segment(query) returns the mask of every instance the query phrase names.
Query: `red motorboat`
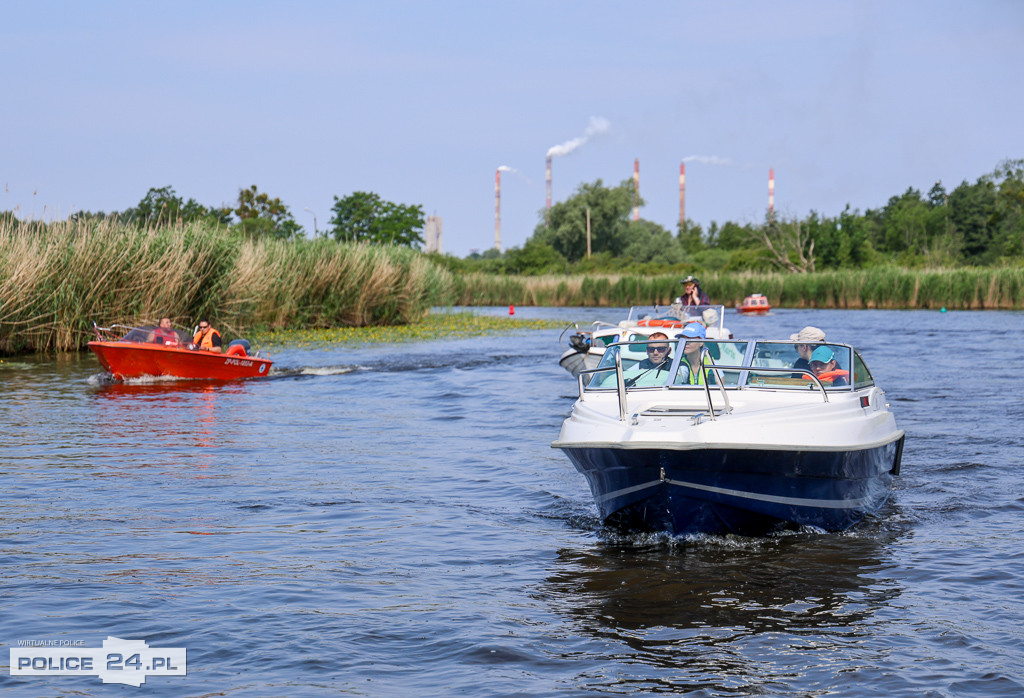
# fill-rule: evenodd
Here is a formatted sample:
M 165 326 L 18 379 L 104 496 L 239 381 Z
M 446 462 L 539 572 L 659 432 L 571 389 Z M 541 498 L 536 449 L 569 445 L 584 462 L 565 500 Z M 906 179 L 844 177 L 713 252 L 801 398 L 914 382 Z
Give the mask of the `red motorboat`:
M 750 315 L 756 315 L 767 314 L 771 311 L 772 307 L 768 302 L 767 298 L 762 294 L 752 294 L 745 297 L 741 305 L 736 308 L 738 313 Z
M 100 328 L 94 324 L 97 340 L 88 343 L 88 347 L 95 353 L 100 363 L 118 381 L 146 376 L 188 379 L 229 380 L 267 376 L 273 363 L 270 359 L 248 354 L 249 343 L 245 340 L 234 340 L 220 353 L 190 349 L 191 336 L 180 330 L 174 330 L 177 339 L 162 338 L 153 326 L 139 327 L 113 326 L 109 328 Z M 116 338 L 118 330 L 127 330 L 123 337 Z

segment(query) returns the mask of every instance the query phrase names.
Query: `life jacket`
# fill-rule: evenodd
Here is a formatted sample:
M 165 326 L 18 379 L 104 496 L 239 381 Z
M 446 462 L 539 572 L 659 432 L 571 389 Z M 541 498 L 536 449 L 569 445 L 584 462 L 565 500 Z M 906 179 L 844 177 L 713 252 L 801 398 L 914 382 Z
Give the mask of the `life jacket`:
M 838 369 L 836 369 L 831 371 L 825 372 L 817 376 L 818 380 L 823 383 L 827 382 L 829 383 L 833 382 L 838 378 L 848 378 L 849 374 L 849 371 Z M 812 379 L 804 373 L 802 377 L 806 380 L 810 381 Z
M 694 371 L 684 354 L 681 363 L 686 365 L 687 369 L 687 375 L 685 384 L 692 385 L 704 385 L 706 381 L 706 374 L 708 370 L 708 364 L 702 360 L 701 370 Z
M 849 376 L 849 372 L 845 370 L 834 370 L 832 371 L 823 373 L 818 376 L 819 381 L 824 382 L 834 382 L 838 378 L 846 378 Z
M 636 324 L 639 326 L 651 326 L 677 328 L 684 327 L 681 320 L 669 318 L 646 318 L 641 320 Z
M 204 336 L 200 330 L 196 332 L 193 338 L 193 344 L 196 344 L 200 349 L 207 350 L 211 350 L 214 348 L 213 341 L 213 337 L 215 334 L 219 337 L 221 333 L 215 329 L 211 325 Z
M 161 327 L 156 327 L 153 333 L 154 337 L 154 342 L 162 345 L 171 346 L 175 346 L 179 344 L 179 340 L 177 334 L 172 330 L 166 330 Z

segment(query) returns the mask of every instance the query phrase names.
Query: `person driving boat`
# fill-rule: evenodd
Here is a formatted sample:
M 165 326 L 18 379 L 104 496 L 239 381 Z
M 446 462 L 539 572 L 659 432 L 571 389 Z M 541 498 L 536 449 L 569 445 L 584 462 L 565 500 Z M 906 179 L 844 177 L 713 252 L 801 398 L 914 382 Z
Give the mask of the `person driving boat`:
M 662 341 L 653 341 L 646 346 L 647 357 L 636 364 L 633 370 L 640 371 L 637 375 L 624 379 L 625 387 L 663 385 L 668 377 L 668 372 L 672 364 L 671 348 L 668 342 L 668 335 L 662 332 L 654 332 L 647 338 L 651 340 L 664 340 Z

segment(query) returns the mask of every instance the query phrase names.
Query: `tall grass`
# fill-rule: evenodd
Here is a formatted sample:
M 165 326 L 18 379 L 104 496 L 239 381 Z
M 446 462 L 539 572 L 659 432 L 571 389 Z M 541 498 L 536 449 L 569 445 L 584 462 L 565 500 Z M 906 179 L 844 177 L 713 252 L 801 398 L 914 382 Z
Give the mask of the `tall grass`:
M 763 292 L 776 307 L 849 308 L 854 309 L 875 308 L 1024 309 L 1024 268 L 1010 268 L 909 270 L 891 267 L 881 267 L 865 270 L 841 270 L 804 274 L 759 273 L 707 274 L 701 278 L 702 286 L 713 302 L 731 307 L 740 304 L 746 295 Z M 621 275 L 512 277 L 472 274 L 460 278 L 456 286 L 456 303 L 466 305 L 627 306 L 637 304 L 669 304 L 681 291 L 678 274 L 646 277 Z
M 228 335 L 258 328 L 357 326 L 410 322 L 452 295 L 453 277 L 411 249 L 345 244 L 325 240 L 284 242 L 245 239 L 225 230 L 197 224 L 140 230 L 109 222 L 63 222 L 46 225 L 5 221 L 0 224 L 0 353 L 80 349 L 89 339 L 92 322 L 129 324 L 153 322 L 167 315 L 179 326 L 189 326 L 205 315 Z

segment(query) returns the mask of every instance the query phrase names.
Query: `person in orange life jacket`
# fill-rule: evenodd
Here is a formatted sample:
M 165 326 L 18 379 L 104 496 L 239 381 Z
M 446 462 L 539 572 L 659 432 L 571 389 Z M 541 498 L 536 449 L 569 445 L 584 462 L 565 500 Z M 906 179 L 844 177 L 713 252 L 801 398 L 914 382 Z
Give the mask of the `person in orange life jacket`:
M 215 353 L 221 353 L 222 349 L 222 341 L 220 333 L 210 325 L 206 318 L 202 318 L 199 323 L 198 329 L 193 338 L 193 344 L 195 349 L 214 352 Z
M 179 342 L 177 334 L 173 330 L 170 319 L 165 317 L 160 320 L 159 326 L 149 333 L 148 340 L 157 344 L 169 346 L 176 346 Z
M 698 322 L 692 322 L 683 329 L 682 333 L 676 336 L 679 339 L 687 339 L 686 343 L 683 349 L 683 355 L 675 381 L 676 384 L 705 385 L 705 370 L 697 370 L 693 368 L 708 364 L 702 361 L 701 355 L 705 345 L 703 341 L 706 336 L 705 326 Z
M 810 370 L 822 381 L 831 381 L 832 387 L 841 386 L 847 386 L 849 383 L 844 375 L 836 375 L 836 373 L 845 374 L 846 372 L 836 370 L 837 364 L 833 350 L 827 346 L 820 346 L 814 350 L 811 356 L 810 362 Z

